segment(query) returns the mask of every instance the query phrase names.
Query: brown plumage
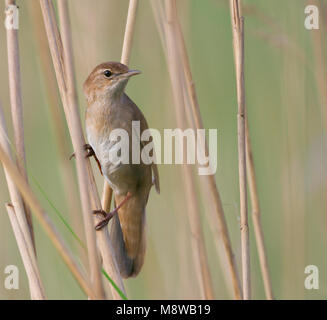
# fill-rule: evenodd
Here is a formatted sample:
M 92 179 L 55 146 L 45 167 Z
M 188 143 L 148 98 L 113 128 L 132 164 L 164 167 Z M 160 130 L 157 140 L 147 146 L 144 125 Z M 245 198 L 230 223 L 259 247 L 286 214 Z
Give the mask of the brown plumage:
M 143 264 L 145 252 L 145 210 L 150 190 L 153 183 L 159 193 L 159 178 L 157 168 L 155 164 L 150 165 L 144 164 L 141 159 L 140 164 L 132 164 L 132 121 L 140 121 L 140 129 L 141 133 L 149 127 L 141 111 L 135 104 L 124 92 L 125 87 L 130 77 L 141 72 L 134 70 L 129 70 L 127 66 L 117 62 L 107 62 L 99 65 L 95 68 L 84 83 L 84 92 L 87 100 L 86 121 L 86 128 L 87 138 L 101 166 L 102 172 L 107 181 L 113 189 L 116 207 L 122 204 L 117 213 L 109 215 L 99 227 L 103 227 L 113 215 L 110 234 L 121 274 L 125 278 L 137 275 Z M 125 129 L 129 135 L 129 164 L 117 164 L 109 161 L 109 152 L 115 143 L 108 138 L 113 129 Z M 141 150 L 143 145 L 140 140 Z

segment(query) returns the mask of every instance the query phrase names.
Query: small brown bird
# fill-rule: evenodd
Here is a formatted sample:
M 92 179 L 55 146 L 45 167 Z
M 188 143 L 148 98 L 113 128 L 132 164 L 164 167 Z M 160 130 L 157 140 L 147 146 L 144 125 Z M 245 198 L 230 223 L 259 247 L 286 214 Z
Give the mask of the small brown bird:
M 110 234 L 121 275 L 125 278 L 137 275 L 143 265 L 145 252 L 145 211 L 150 190 L 153 184 L 159 194 L 159 177 L 156 164 L 144 164 L 142 160 L 137 164 L 132 164 L 132 121 L 140 121 L 140 133 L 149 128 L 143 114 L 136 105 L 124 92 L 127 83 L 130 77 L 141 73 L 136 70 L 130 70 L 127 66 L 117 62 L 107 62 L 99 65 L 94 69 L 86 80 L 83 89 L 87 100 L 86 119 L 86 132 L 89 145 L 85 146 L 88 151 L 88 156 L 94 155 L 98 163 L 100 170 L 113 190 L 116 208 L 111 213 L 104 213 L 105 217 L 97 226 L 96 230 L 106 226 L 112 217 L 112 223 Z M 127 131 L 129 136 L 129 163 L 113 163 L 109 158 L 109 151 L 115 144 L 110 138 L 110 132 L 115 129 L 123 129 Z M 140 150 L 145 146 L 140 140 Z

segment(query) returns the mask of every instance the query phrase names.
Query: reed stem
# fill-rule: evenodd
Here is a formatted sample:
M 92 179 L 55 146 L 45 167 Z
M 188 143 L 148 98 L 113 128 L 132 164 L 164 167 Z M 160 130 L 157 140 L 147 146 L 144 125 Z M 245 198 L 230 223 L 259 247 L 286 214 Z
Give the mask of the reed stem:
M 99 262 L 95 248 L 94 229 L 94 225 L 99 222 L 100 217 L 95 217 L 93 223 L 90 222 L 92 213 L 91 208 L 91 202 L 95 210 L 101 210 L 101 203 L 96 189 L 93 185 L 94 179 L 91 169 L 89 160 L 85 158 L 84 146 L 85 144 L 77 106 L 75 99 L 76 95 L 76 89 L 74 89 L 73 69 L 71 64 L 67 69 L 65 66 L 66 55 L 71 55 L 67 60 L 72 62 L 72 56 L 67 50 L 68 35 L 64 36 L 66 45 L 65 54 L 63 51 L 60 34 L 57 25 L 50 0 L 40 0 L 41 7 L 47 34 L 51 54 L 56 74 L 60 94 L 62 100 L 68 126 L 72 140 L 77 162 L 77 169 L 85 226 L 89 244 L 92 250 L 92 256 L 94 260 L 89 259 L 92 269 L 91 274 L 94 281 L 94 274 L 99 280 Z M 120 275 L 111 244 L 107 228 L 104 228 L 96 232 L 97 241 L 100 251 L 104 268 L 123 293 L 125 292 L 122 280 Z M 104 291 L 97 280 L 98 286 L 97 298 L 104 297 Z M 112 285 L 111 287 L 112 294 L 115 299 L 121 299 L 120 295 Z
M 11 103 L 11 110 L 14 134 L 14 142 L 16 150 L 16 159 L 19 169 L 27 182 L 26 166 L 25 148 L 24 137 L 23 112 L 22 94 L 21 89 L 21 83 L 20 62 L 19 53 L 18 30 L 14 29 L 10 29 L 6 28 L 7 38 L 8 66 L 10 99 Z M 28 230 L 24 228 L 24 224 L 20 226 L 27 242 L 30 238 L 33 244 L 34 249 L 35 251 L 35 243 L 34 238 L 33 225 L 30 210 L 24 205 L 24 209 L 28 225 Z M 17 11 L 16 0 L 6 0 L 6 6 L 15 6 Z
M 31 16 L 38 51 L 40 59 L 40 65 L 42 76 L 42 82 L 44 82 L 46 99 L 45 100 L 49 104 L 51 124 L 55 142 L 58 150 L 59 168 L 61 180 L 66 202 L 68 205 L 68 212 L 72 222 L 72 226 L 84 243 L 85 241 L 83 226 L 81 223 L 80 214 L 81 210 L 80 206 L 78 193 L 76 189 L 75 176 L 72 167 L 72 161 L 70 161 L 68 156 L 71 152 L 68 139 L 66 137 L 66 128 L 60 107 L 61 102 L 57 90 L 57 85 L 48 46 L 47 36 L 44 28 L 41 28 L 43 21 L 42 13 L 38 1 L 27 1 L 28 9 Z M 81 259 L 85 262 L 86 254 L 82 247 L 78 247 L 80 255 L 84 258 Z
M 46 213 L 39 203 L 37 199 L 24 178 L 18 170 L 16 166 L 0 144 L 0 160 L 24 199 L 33 212 L 48 236 L 69 268 L 83 290 L 89 297 L 94 298 L 96 297 L 93 290 L 82 271 L 79 267 L 71 252 Z
M 32 300 L 33 299 L 45 299 L 45 294 L 40 275 L 37 263 L 34 247 L 28 232 L 27 239 L 22 230 L 29 230 L 25 214 L 25 210 L 22 198 L 18 190 L 5 167 L 5 175 L 11 200 L 11 207 L 15 217 L 11 219 L 12 226 L 17 243 L 25 268 L 29 282 L 29 287 Z M 0 144 L 11 159 L 13 159 L 10 146 L 7 129 L 2 108 L 0 104 Z M 16 224 L 17 221 L 18 227 Z
M 138 3 L 138 0 L 130 0 L 129 5 L 126 23 L 124 38 L 122 50 L 121 61 L 122 64 L 128 65 L 129 63 L 132 47 L 134 33 Z M 105 180 L 104 183 L 102 197 L 102 202 L 101 200 L 103 210 L 106 212 L 110 211 L 111 201 L 113 192 L 111 188 Z
M 190 224 L 192 245 L 194 260 L 194 264 L 196 267 L 196 272 L 201 290 L 201 297 L 204 299 L 214 299 L 214 294 L 206 250 L 199 211 L 199 205 L 195 185 L 195 181 L 191 165 L 182 164 L 182 170 L 183 180 L 188 198 L 187 205 L 187 213 L 189 224 Z M 183 84 L 180 75 L 182 72 L 181 65 L 179 59 L 178 47 L 176 35 L 176 18 L 177 20 L 176 4 L 175 0 L 166 1 L 166 22 L 164 25 L 166 38 L 167 56 L 167 61 L 173 93 L 177 123 L 178 127 L 184 130 L 186 126 L 185 117 L 185 110 L 183 92 Z M 186 159 L 186 150 L 184 146 L 183 153 L 183 159 Z
M 35 265 L 33 261 L 36 258 L 30 255 L 30 251 L 28 250 L 28 246 L 26 242 L 22 231 L 19 225 L 19 223 L 15 213 L 14 207 L 10 204 L 6 204 L 6 207 L 11 224 L 14 234 L 20 253 L 24 266 L 27 275 L 29 280 L 29 286 L 31 294 L 31 298 L 34 300 L 45 300 L 45 296 L 44 289 L 39 277 L 38 270 L 35 269 Z
M 66 97 L 70 114 L 67 116 L 71 118 L 73 126 L 70 127 L 70 132 L 76 157 L 78 178 L 79 182 L 83 216 L 87 247 L 89 262 L 91 281 L 97 294 L 97 299 L 104 299 L 105 295 L 102 280 L 100 260 L 97 252 L 96 237 L 94 229 L 94 223 L 91 214 L 91 205 L 89 197 L 87 169 L 83 147 L 85 143 L 82 132 L 81 124 L 79 119 L 77 93 L 75 83 L 73 53 L 71 34 L 67 0 L 58 0 L 58 6 L 63 53 L 63 67 L 66 78 Z
M 245 95 L 244 72 L 244 18 L 240 16 L 240 4 L 238 0 L 230 0 L 231 15 L 233 35 L 234 52 L 236 73 L 237 92 L 238 112 L 237 116 L 238 130 L 238 153 L 239 175 L 240 200 L 241 232 L 242 258 L 243 291 L 243 297 L 245 301 L 251 299 L 250 254 L 249 231 L 248 223 L 247 200 L 246 166 L 246 148 L 245 125 Z
M 214 213 L 209 215 L 210 223 L 213 229 L 218 229 L 218 232 L 213 232 L 217 247 L 222 241 L 226 255 L 234 293 L 235 299 L 241 299 L 242 295 L 236 262 L 234 256 L 226 222 L 218 188 L 216 184 L 214 175 L 209 175 L 207 176 L 203 176 L 201 180 L 205 183 L 206 188 L 209 192 L 210 198 L 210 202 L 213 202 L 214 208 Z M 188 92 L 189 100 L 191 101 L 192 115 L 193 122 L 195 126 L 191 123 L 189 125 L 197 129 L 203 129 L 202 119 L 196 93 L 193 79 L 184 39 L 181 28 L 179 23 L 177 14 L 175 14 L 176 18 L 176 27 L 175 34 L 178 39 L 177 44 L 179 48 L 178 54 L 180 54 L 181 65 L 183 66 L 182 75 L 186 75 L 184 81 Z M 163 42 L 163 47 L 167 57 L 168 53 L 167 43 L 166 42 L 167 32 L 163 26 L 163 11 L 158 1 L 152 1 L 155 18 L 157 22 L 160 35 Z
M 268 300 L 273 300 L 274 298 L 268 262 L 267 254 L 265 246 L 263 229 L 261 219 L 261 213 L 255 173 L 255 169 L 252 151 L 251 144 L 248 122 L 247 115 L 246 116 L 246 126 L 245 130 L 246 136 L 246 154 L 247 178 L 249 187 L 251 203 L 252 211 L 252 216 L 255 235 L 261 270 L 265 291 L 266 296 Z

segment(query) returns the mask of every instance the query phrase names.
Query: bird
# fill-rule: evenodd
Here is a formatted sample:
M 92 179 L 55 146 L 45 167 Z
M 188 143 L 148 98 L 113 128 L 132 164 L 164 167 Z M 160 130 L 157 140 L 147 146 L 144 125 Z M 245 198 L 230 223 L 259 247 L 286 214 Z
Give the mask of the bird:
M 84 82 L 83 89 L 87 103 L 85 115 L 85 127 L 88 144 L 84 146 L 88 156 L 94 156 L 105 179 L 112 189 L 116 208 L 108 213 L 99 210 L 93 212 L 102 214 L 105 218 L 96 226 L 97 230 L 104 228 L 111 219 L 110 235 L 120 273 L 123 278 L 135 277 L 140 271 L 144 262 L 146 247 L 146 208 L 151 188 L 154 184 L 156 192 L 160 193 L 159 174 L 155 163 L 145 164 L 142 160 L 138 163 L 116 163 L 110 160 L 109 153 L 116 144 L 110 138 L 110 133 L 116 129 L 123 129 L 128 132 L 129 140 L 129 159 L 132 159 L 132 121 L 140 121 L 140 133 L 149 128 L 147 122 L 142 112 L 138 107 L 128 96 L 125 92 L 126 85 L 131 77 L 142 73 L 137 70 L 132 70 L 127 66 L 118 62 L 110 61 L 97 65 Z M 139 141 L 140 151 L 145 146 L 144 142 Z

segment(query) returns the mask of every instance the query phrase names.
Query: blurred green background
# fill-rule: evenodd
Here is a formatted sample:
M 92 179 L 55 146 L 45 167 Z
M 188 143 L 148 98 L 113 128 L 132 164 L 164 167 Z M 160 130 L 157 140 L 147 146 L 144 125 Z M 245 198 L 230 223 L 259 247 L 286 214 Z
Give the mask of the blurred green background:
M 303 0 L 244 0 L 245 32 L 245 67 L 246 99 L 262 214 L 262 218 L 274 293 L 277 299 L 324 299 L 327 295 L 327 263 L 326 208 L 327 173 L 325 166 L 327 158 L 326 137 L 327 121 L 323 95 L 327 88 L 320 90 L 318 72 L 326 79 L 326 69 L 317 62 L 317 46 L 325 51 L 326 43 L 327 1 L 319 1 L 320 31 L 307 31 L 304 26 L 304 9 L 308 2 Z M 177 0 L 205 128 L 218 128 L 218 170 L 216 176 L 237 261 L 240 269 L 239 201 L 237 155 L 237 104 L 229 6 L 227 0 Z M 179 166 L 160 165 L 161 195 L 151 192 L 147 213 L 148 247 L 144 266 L 138 278 L 125 281 L 128 297 L 132 299 L 194 299 L 200 297 L 190 243 L 190 234 L 185 204 L 187 197 L 184 192 Z M 55 205 L 72 225 L 60 172 L 60 159 L 45 85 L 46 79 L 54 76 L 53 71 L 45 75 L 42 69 L 40 52 L 35 35 L 35 29 L 44 28 L 42 21 L 33 20 L 30 6 L 35 0 L 16 1 L 20 8 L 19 33 L 27 168 L 31 184 L 39 199 L 74 252 L 79 255 L 78 245 L 34 183 L 31 177 L 35 178 Z M 142 70 L 142 75 L 131 80 L 126 91 L 142 110 L 151 128 L 175 128 L 176 124 L 170 82 L 166 63 L 149 0 L 140 0 L 130 67 Z M 111 60 L 119 61 L 120 57 L 128 5 L 128 0 L 69 0 L 81 116 L 84 120 L 85 101 L 82 91 L 83 81 L 98 63 Z M 10 199 L 2 169 L 0 179 L 0 299 L 29 299 L 28 283 L 4 205 Z M 38 223 L 34 219 L 39 264 L 47 296 L 51 299 L 80 299 L 85 297 Z M 232 297 L 226 285 L 205 212 L 207 205 L 202 202 L 201 213 L 216 299 L 228 299 Z M 5 27 L 1 25 L 0 32 L 0 96 L 12 140 Z M 261 299 L 265 297 L 251 219 L 250 220 L 251 264 L 253 299 Z M 11 264 L 18 265 L 20 272 L 20 290 L 5 290 L 4 285 L 4 267 Z M 305 290 L 304 285 L 306 265 L 316 265 L 320 271 L 319 290 Z M 102 187 L 102 179 L 94 165 L 94 169 L 100 192 Z M 64 134 L 72 152 L 68 132 L 64 126 Z M 5 11 L 4 1 L 0 1 L 0 13 Z M 74 160 L 68 164 L 74 173 Z

